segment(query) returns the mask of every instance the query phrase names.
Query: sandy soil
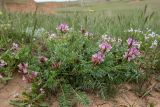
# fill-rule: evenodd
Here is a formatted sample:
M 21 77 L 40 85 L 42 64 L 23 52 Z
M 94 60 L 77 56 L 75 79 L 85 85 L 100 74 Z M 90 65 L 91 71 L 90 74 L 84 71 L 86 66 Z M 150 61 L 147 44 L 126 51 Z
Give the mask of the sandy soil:
M 20 95 L 21 95 L 22 92 L 26 90 L 24 89 L 28 89 L 30 85 L 23 81 L 22 82 L 22 77 L 20 75 L 16 74 L 11 81 L 7 82 L 9 83 L 5 85 L 0 84 L 0 107 L 11 107 L 13 106 L 9 105 L 9 101 Z
M 160 107 L 160 84 L 159 82 L 154 80 L 150 80 L 148 85 L 149 85 L 146 90 L 146 93 L 141 96 L 139 96 L 136 94 L 135 93 L 134 87 L 130 85 L 126 84 L 124 84 L 119 87 L 120 89 L 119 94 L 114 98 L 107 101 L 104 101 L 102 100 L 98 97 L 92 95 L 88 95 L 90 99 L 92 102 L 92 104 L 88 107 Z M 52 102 L 51 107 L 59 107 L 58 104 L 58 102 L 54 99 Z M 79 104 L 77 107 L 85 107 L 83 106 Z M 148 93 L 150 94 L 147 94 Z
M 88 95 L 92 102 L 92 104 L 88 107 L 152 107 L 149 105 L 154 105 L 154 107 L 160 107 L 160 84 L 158 81 L 154 81 L 154 80 L 150 82 L 149 87 L 148 87 L 146 92 L 149 92 L 149 95 L 145 96 L 140 96 L 142 97 L 137 96 L 133 90 L 133 86 L 132 88 L 131 85 L 125 84 L 120 86 L 120 90 L 118 95 L 114 98 L 109 100 L 110 101 L 104 101 L 97 97 L 92 95 Z M 9 81 L 7 85 L 0 85 L 0 107 L 13 107 L 9 105 L 9 101 L 12 99 L 14 99 L 17 95 L 21 95 L 21 94 L 25 89 L 29 89 L 30 85 L 21 80 L 23 79 L 22 78 L 19 74 L 15 75 L 11 81 Z M 57 102 L 54 98 L 50 107 L 59 107 Z M 78 107 L 83 107 L 83 106 L 79 104 Z

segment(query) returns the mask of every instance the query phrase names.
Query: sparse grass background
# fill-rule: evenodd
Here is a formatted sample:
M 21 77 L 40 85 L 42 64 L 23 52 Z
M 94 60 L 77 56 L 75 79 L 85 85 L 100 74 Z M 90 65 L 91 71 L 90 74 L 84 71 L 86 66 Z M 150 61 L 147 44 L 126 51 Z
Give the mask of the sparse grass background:
M 91 10 L 100 12 L 98 11 L 107 11 L 113 14 L 114 15 L 116 13 L 125 13 L 126 9 L 128 11 L 132 11 L 136 9 L 141 9 L 145 6 L 143 5 L 148 5 L 148 6 L 151 12 L 152 11 L 159 11 L 160 9 L 159 4 L 160 6 L 160 1 L 158 0 L 151 0 L 135 1 L 130 0 L 124 1 L 126 0 L 122 1 L 116 0 L 114 1 L 110 0 L 112 1 L 104 2 L 98 2 L 87 4 L 81 7 L 82 6 L 76 6 L 63 8 L 59 8 L 56 10 L 61 11 L 70 11 L 68 12 L 72 11 L 70 12 L 79 11 L 89 11 Z
M 61 11 L 67 11 L 71 12 L 78 11 L 87 11 L 91 10 L 98 11 L 114 11 L 112 12 L 119 11 L 117 12 L 121 11 L 130 10 L 139 9 L 139 8 L 141 9 L 145 6 L 143 5 L 148 5 L 149 8 L 152 12 L 152 10 L 156 11 L 160 10 L 160 1 L 158 0 L 121 0 L 123 1 L 117 0 L 112 0 L 108 1 L 102 0 L 96 1 L 98 0 L 92 1 L 94 0 L 84 0 L 84 2 L 82 6 L 80 4 L 81 2 L 79 1 L 71 3 L 73 2 L 65 2 L 66 6 L 64 9 L 64 7 L 56 9 L 54 10 Z M 6 2 L 11 3 L 24 3 L 27 1 L 25 0 L 6 0 Z M 72 5 L 73 3 L 75 5 Z M 72 6 L 70 7 L 71 4 Z

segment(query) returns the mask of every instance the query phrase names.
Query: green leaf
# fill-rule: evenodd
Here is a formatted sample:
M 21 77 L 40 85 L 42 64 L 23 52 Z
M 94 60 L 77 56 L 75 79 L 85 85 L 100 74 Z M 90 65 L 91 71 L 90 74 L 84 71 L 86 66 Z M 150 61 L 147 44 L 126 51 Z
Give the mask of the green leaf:
M 16 107 L 26 107 L 27 105 L 28 104 L 20 101 L 15 100 L 11 100 L 10 103 L 12 105 Z
M 76 98 L 78 102 L 82 103 L 84 106 L 88 106 L 90 103 L 90 101 L 85 93 L 81 92 L 76 92 L 78 93 L 75 93 Z
M 48 104 L 44 102 L 42 102 L 41 104 L 40 102 L 40 107 L 48 107 Z
M 66 85 L 61 86 L 61 94 L 59 98 L 59 103 L 60 107 L 71 107 L 72 103 L 71 105 L 72 95 L 70 94 L 72 94 L 70 85 L 64 84 Z

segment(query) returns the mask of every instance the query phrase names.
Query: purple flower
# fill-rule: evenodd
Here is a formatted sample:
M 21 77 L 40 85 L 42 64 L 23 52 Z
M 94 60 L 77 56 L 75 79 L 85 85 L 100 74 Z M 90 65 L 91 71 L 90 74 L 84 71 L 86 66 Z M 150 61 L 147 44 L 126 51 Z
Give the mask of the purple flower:
M 32 77 L 35 78 L 38 76 L 38 72 L 33 71 L 31 74 Z
M 26 63 L 21 63 L 18 65 L 19 71 L 17 71 L 23 74 L 27 74 L 28 72 L 27 68 L 28 70 L 28 64 Z
M 27 82 L 30 83 L 38 76 L 38 72 L 34 72 L 36 71 L 32 72 L 31 74 L 27 73 L 29 74 L 23 74 L 22 79 L 22 80 Z
M 104 57 L 103 53 L 99 52 L 93 55 L 92 56 L 92 61 L 95 65 L 98 64 L 102 63 L 104 61 L 105 55 Z
M 112 48 L 112 46 L 106 42 L 104 42 L 100 44 L 99 47 L 102 52 L 103 53 L 107 51 L 108 53 Z
M 29 73 L 27 74 L 23 74 L 22 79 L 24 81 L 28 82 L 29 83 L 33 81 L 38 75 L 38 72 L 33 71 L 30 75 Z
M 0 60 L 0 68 L 6 66 L 7 66 L 7 64 L 4 60 Z
M 129 47 L 134 46 L 138 45 L 137 44 L 137 41 L 132 38 L 128 38 L 127 42 Z
M 138 49 L 134 47 L 130 47 L 132 48 L 128 49 L 128 52 L 125 52 L 124 58 L 128 60 L 129 61 L 133 60 L 134 59 L 139 56 L 140 56 L 140 53 Z
M 46 63 L 44 62 L 48 61 L 48 58 L 44 56 L 40 56 L 39 59 L 40 64 L 41 63 Z
M 63 23 L 62 23 L 59 25 L 58 26 L 56 29 L 63 33 L 67 33 L 69 30 L 69 26 L 67 24 Z

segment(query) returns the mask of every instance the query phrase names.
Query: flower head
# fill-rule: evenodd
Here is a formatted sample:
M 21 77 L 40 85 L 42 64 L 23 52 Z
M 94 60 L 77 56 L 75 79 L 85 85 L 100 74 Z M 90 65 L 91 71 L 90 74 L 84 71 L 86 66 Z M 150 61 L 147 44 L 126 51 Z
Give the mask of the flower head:
M 39 59 L 40 64 L 41 63 L 46 63 L 44 62 L 48 61 L 48 58 L 44 56 L 40 56 Z
M 69 26 L 67 24 L 63 23 L 62 23 L 59 25 L 58 26 L 56 29 L 63 33 L 67 33 L 69 30 Z
M 134 59 L 139 56 L 140 56 L 140 53 L 138 49 L 134 47 L 130 47 L 132 48 L 128 49 L 128 52 L 125 52 L 124 58 L 128 60 L 129 61 L 133 60 Z
M 102 35 L 102 41 L 113 42 L 113 43 L 116 42 L 116 38 L 108 35 Z M 121 41 L 120 38 L 119 40 Z
M 57 38 L 57 35 L 53 33 L 49 35 L 48 38 L 50 40 Z
M 104 61 L 105 55 L 104 57 L 103 53 L 99 52 L 93 55 L 92 56 L 92 61 L 95 65 L 98 64 L 102 63 Z
M 27 68 L 28 70 L 28 63 L 21 63 L 18 65 L 19 71 L 17 71 L 23 74 L 27 74 L 28 72 Z
M 132 46 L 136 44 L 138 42 L 132 38 L 128 38 L 127 42 L 128 44 L 128 46 Z
M 84 36 L 91 37 L 89 36 L 93 36 L 93 33 L 87 31 L 87 32 L 84 33 Z
M 121 43 L 122 41 L 122 39 L 120 38 L 118 38 L 118 43 Z
M 12 46 L 11 50 L 14 52 L 11 54 L 15 55 L 15 54 L 18 50 L 19 49 L 19 45 L 17 43 L 13 43 Z
M 61 63 L 60 62 L 56 62 L 51 65 L 53 69 L 57 69 L 60 68 Z
M 135 47 L 140 48 L 140 46 L 141 44 L 134 39 L 132 38 L 128 38 L 127 42 L 129 47 Z
M 155 39 L 152 43 L 152 46 L 151 44 L 150 48 L 154 48 L 157 47 L 158 43 L 157 39 L 156 41 Z
M 38 76 L 38 72 L 33 71 L 30 75 L 29 73 L 24 75 L 23 73 L 22 80 L 30 83 L 31 82 Z
M 148 34 L 149 37 L 154 37 L 158 35 L 154 32 L 150 32 L 152 33 Z
M 40 93 L 43 94 L 45 93 L 45 90 L 42 88 L 40 88 Z
M 102 39 L 103 41 L 107 41 L 110 42 L 111 38 L 110 36 L 106 35 L 102 35 Z
M 103 53 L 107 51 L 108 53 L 112 48 L 112 46 L 106 42 L 104 42 L 100 44 L 99 47 L 101 51 L 102 53 L 103 51 Z
M 0 60 L 0 68 L 3 67 L 7 66 L 7 64 L 4 60 Z
M 35 78 L 38 76 L 38 72 L 34 71 L 31 73 L 31 75 L 34 79 Z
M 19 46 L 17 43 L 13 43 L 12 45 L 12 49 L 15 50 L 16 50 L 20 47 Z

